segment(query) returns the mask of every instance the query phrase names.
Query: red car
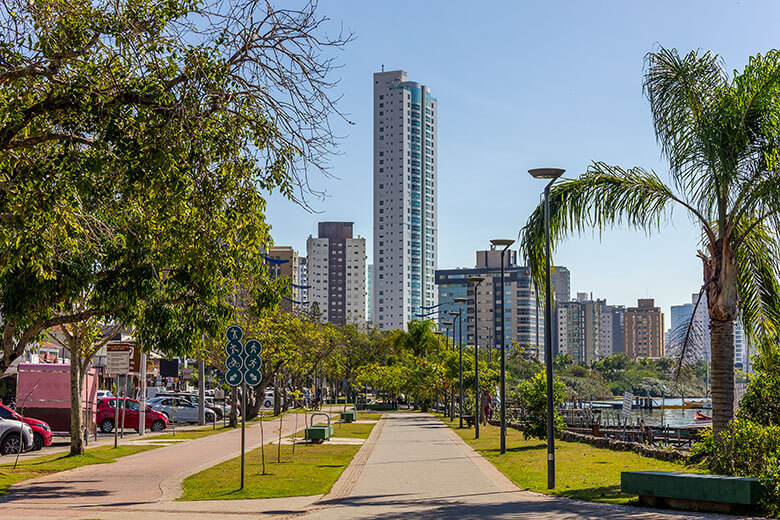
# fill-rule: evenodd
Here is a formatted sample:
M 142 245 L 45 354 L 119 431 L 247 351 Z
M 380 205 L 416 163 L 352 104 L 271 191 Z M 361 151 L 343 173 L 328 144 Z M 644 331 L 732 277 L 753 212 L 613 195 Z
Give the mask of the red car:
M 112 432 L 114 428 L 115 408 L 116 398 L 106 398 L 98 401 L 96 422 L 102 432 L 107 433 Z M 126 401 L 126 407 L 124 421 L 124 428 L 139 430 L 140 412 L 141 403 L 137 400 L 128 398 Z M 146 408 L 145 425 L 153 432 L 161 431 L 167 428 L 168 424 L 168 418 L 163 414 L 152 410 L 148 405 Z M 118 411 L 118 421 L 121 428 L 123 412 L 121 406 L 124 399 L 120 397 L 120 408 Z
M 0 404 L 0 418 L 21 421 L 29 425 L 33 431 L 33 450 L 39 450 L 52 444 L 52 434 L 50 426 L 46 422 L 28 417 L 23 418 L 13 410 L 5 406 Z

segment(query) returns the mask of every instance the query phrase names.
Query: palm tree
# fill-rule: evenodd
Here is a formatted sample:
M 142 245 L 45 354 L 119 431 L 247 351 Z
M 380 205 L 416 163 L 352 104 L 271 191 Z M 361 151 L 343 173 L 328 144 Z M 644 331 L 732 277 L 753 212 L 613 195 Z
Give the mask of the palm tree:
M 649 233 L 658 232 L 674 207 L 683 208 L 693 222 L 701 228 L 701 246 L 696 253 L 703 263 L 703 283 L 698 298 L 706 293 L 711 333 L 713 427 L 716 434 L 727 428 L 734 409 L 734 320 L 740 318 L 750 341 L 765 346 L 780 322 L 778 274 L 778 217 L 780 205 L 780 55 L 777 51 L 752 57 L 745 69 L 729 78 L 719 57 L 709 52 L 691 52 L 681 57 L 676 50 L 661 49 L 645 56 L 644 92 L 651 107 L 657 141 L 669 162 L 671 183 L 666 185 L 655 172 L 636 167 L 627 170 L 595 161 L 580 178 L 565 180 L 552 189 L 550 197 L 551 239 L 558 240 L 569 234 L 625 224 Z M 544 206 L 536 208 L 522 231 L 521 248 L 538 282 L 544 280 Z
M 421 356 L 431 351 L 435 350 L 438 346 L 438 339 L 434 333 L 436 327 L 433 321 L 430 320 L 422 321 L 413 320 L 408 323 L 408 332 L 405 332 L 399 336 L 399 343 L 401 347 L 411 352 L 416 356 Z

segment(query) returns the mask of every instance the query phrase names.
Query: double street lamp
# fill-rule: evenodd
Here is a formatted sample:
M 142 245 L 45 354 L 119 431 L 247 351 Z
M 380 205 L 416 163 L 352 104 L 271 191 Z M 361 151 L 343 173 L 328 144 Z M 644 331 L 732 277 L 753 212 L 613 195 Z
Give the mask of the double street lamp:
M 452 332 L 453 346 L 454 348 L 454 321 L 442 321 L 441 323 L 445 330 L 445 337 L 448 337 L 448 330 L 452 327 Z M 450 421 L 454 421 L 454 386 L 451 393 L 450 408 Z M 446 341 L 444 346 L 447 346 Z
M 566 170 L 556 168 L 529 169 L 529 174 L 536 179 L 544 179 L 549 181 L 544 190 L 545 224 L 546 260 L 545 314 L 545 355 L 547 398 L 547 433 L 548 463 L 548 489 L 553 489 L 555 485 L 554 431 L 553 416 L 554 412 L 553 408 L 554 404 L 553 395 L 552 322 L 551 264 L 549 191 L 552 185 Z
M 479 354 L 477 319 L 478 315 L 477 310 L 477 287 L 484 281 L 484 277 L 476 276 L 472 276 L 467 278 L 470 283 L 474 284 L 474 360 L 475 366 L 474 370 L 475 384 L 475 438 L 479 439 L 480 415 L 480 400 L 479 377 Z
M 454 317 L 457 316 L 458 320 L 458 332 L 459 354 L 459 428 L 463 428 L 463 404 L 464 400 L 463 391 L 463 382 L 462 377 L 463 367 L 462 352 L 463 354 L 462 339 L 462 304 L 468 302 L 468 298 L 461 297 L 457 297 L 452 300 L 459 305 L 458 312 L 453 311 L 449 311 L 449 314 Z
M 501 262 L 500 271 L 500 322 L 500 337 L 497 329 L 496 339 L 500 339 L 500 387 L 501 401 L 500 424 L 500 454 L 506 453 L 506 395 L 505 372 L 505 359 L 506 355 L 505 342 L 505 305 L 504 268 L 505 262 L 504 260 L 506 251 L 514 242 L 514 240 L 508 239 L 492 239 L 491 244 L 494 248 L 503 246 L 500 257 Z M 494 318 L 494 327 L 498 328 L 496 320 Z

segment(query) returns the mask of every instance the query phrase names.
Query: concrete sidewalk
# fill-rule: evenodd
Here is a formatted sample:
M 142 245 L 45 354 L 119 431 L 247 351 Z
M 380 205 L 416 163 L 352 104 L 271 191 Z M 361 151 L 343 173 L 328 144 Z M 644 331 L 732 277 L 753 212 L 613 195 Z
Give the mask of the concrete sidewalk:
M 21 483 L 0 498 L 0 518 L 85 518 L 147 520 L 150 516 L 189 520 L 227 518 L 304 518 L 308 520 L 440 518 L 554 519 L 565 520 L 600 519 L 630 520 L 735 519 L 731 517 L 654 510 L 590 503 L 522 491 L 434 416 L 415 413 L 390 413 L 383 417 L 328 495 L 258 500 L 239 500 L 184 502 L 174 501 L 181 493 L 181 482 L 187 476 L 238 455 L 240 431 L 232 431 L 123 458 L 118 463 L 85 467 Z M 260 446 L 260 427 L 257 423 L 247 430 L 248 450 Z M 273 442 L 278 434 L 278 420 L 264 422 L 265 442 Z M 282 435 L 292 434 L 294 422 L 287 416 Z
M 151 512 L 169 518 L 220 518 L 226 513 L 225 506 L 215 503 L 172 502 L 182 493 L 181 482 L 186 477 L 239 455 L 241 430 L 237 429 L 167 446 L 150 451 L 121 458 L 116 463 L 85 466 L 72 470 L 21 482 L 0 497 L 0 518 L 22 518 L 34 511 L 36 517 L 71 518 L 147 518 Z M 247 452 L 278 439 L 280 422 L 279 418 L 272 420 L 248 424 L 246 432 Z M 256 511 L 251 502 L 266 502 L 262 507 L 275 506 L 267 501 L 227 501 L 239 506 L 236 513 Z M 283 418 L 282 437 L 295 431 L 295 418 L 291 414 Z M 291 503 L 303 507 L 320 497 L 308 497 L 304 501 L 285 499 L 274 501 L 282 507 Z M 304 426 L 303 416 L 298 419 L 298 431 Z
M 573 519 L 662 520 L 734 518 L 715 515 L 650 511 L 637 508 L 604 505 L 560 498 L 522 491 L 469 446 L 448 427 L 428 414 L 388 414 L 380 436 L 357 481 L 348 496 L 331 500 L 326 499 L 317 504 L 319 509 L 305 516 L 306 520 L 343 519 L 389 519 L 426 518 L 505 519 L 528 518 Z

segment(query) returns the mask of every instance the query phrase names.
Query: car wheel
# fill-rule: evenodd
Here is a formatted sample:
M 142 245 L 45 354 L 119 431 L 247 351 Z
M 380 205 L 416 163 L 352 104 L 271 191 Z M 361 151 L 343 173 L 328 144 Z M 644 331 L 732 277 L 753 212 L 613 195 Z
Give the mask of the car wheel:
M 151 432 L 159 432 L 164 430 L 165 429 L 165 425 L 163 421 L 158 419 L 154 421 L 150 427 Z
M 210 413 L 206 414 L 205 415 L 205 421 L 208 422 L 214 422 L 215 419 L 214 414 Z
M 114 423 L 112 419 L 107 418 L 102 421 L 100 425 L 101 431 L 104 433 L 109 433 L 113 431 L 114 427 Z
M 273 407 L 272 406 L 272 402 L 270 400 L 266 400 L 264 403 L 264 407 L 267 408 Z
M 41 450 L 44 446 L 45 442 L 43 436 L 38 433 L 34 433 L 33 438 L 33 445 L 32 450 L 36 450 L 34 451 Z
M 7 435 L 0 446 L 0 454 L 5 455 L 18 453 L 21 445 L 21 440 L 18 434 L 12 433 Z

